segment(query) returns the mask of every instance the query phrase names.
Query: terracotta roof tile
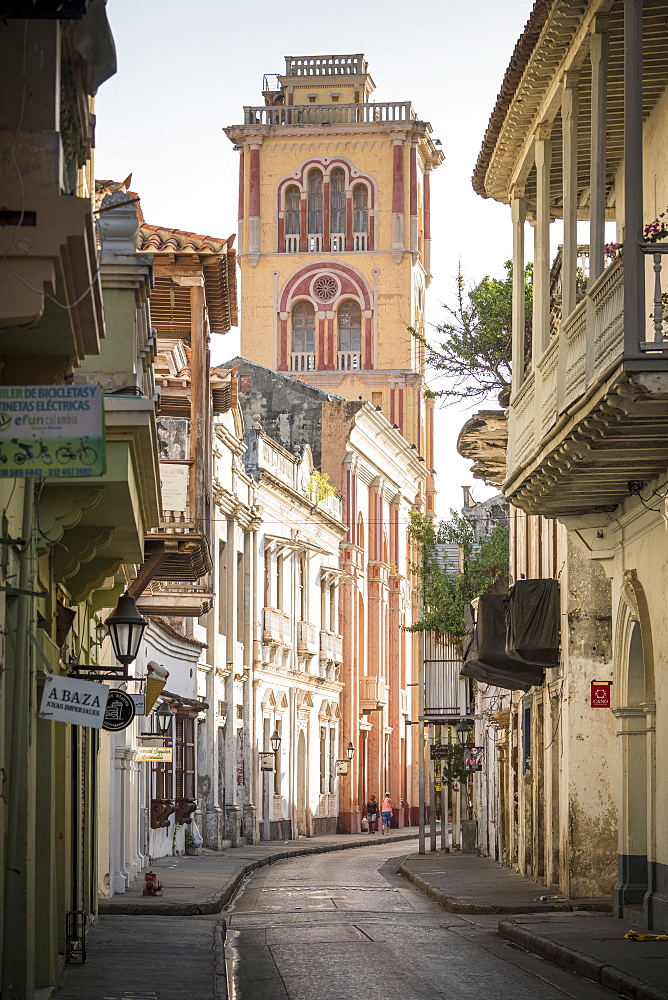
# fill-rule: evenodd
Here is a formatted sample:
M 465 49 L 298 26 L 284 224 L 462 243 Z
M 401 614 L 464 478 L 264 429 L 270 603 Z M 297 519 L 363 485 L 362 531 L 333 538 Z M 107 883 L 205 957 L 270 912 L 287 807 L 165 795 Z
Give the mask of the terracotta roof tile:
M 143 223 L 140 229 L 141 240 L 139 249 L 145 252 L 198 253 L 225 254 L 232 248 L 235 238 L 234 234 L 225 239 L 221 239 L 171 228 L 161 227 Z

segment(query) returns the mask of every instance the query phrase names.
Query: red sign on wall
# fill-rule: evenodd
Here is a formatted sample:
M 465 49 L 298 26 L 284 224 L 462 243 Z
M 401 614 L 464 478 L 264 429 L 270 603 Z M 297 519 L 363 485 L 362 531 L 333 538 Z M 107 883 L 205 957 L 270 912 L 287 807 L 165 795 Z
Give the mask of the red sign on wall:
M 591 682 L 591 707 L 597 707 L 610 708 L 611 704 L 611 698 L 610 694 L 611 682 Z

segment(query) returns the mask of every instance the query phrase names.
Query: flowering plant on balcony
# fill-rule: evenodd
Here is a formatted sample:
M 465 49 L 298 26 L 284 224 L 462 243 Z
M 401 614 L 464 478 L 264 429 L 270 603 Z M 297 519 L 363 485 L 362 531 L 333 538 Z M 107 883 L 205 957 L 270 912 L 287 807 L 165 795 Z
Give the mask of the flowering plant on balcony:
M 649 223 L 644 227 L 643 234 L 644 241 L 648 243 L 656 243 L 661 241 L 668 237 L 668 220 L 666 217 L 666 212 L 659 214 L 657 219 Z

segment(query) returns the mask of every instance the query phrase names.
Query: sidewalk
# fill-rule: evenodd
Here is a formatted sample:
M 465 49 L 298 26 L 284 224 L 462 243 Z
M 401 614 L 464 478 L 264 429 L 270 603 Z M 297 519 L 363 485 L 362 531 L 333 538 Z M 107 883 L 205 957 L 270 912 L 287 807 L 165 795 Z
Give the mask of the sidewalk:
M 502 938 L 560 967 L 580 974 L 633 1000 L 668 1000 L 668 942 L 636 942 L 623 940 L 631 925 L 612 916 L 610 903 L 605 900 L 579 900 L 556 897 L 552 891 L 489 859 L 454 851 L 450 853 L 411 854 L 398 870 L 419 888 L 450 912 L 466 915 L 483 914 L 505 914 L 507 918 L 499 920 L 498 933 Z
M 142 896 L 145 872 L 140 872 L 124 893 L 99 901 L 99 914 L 106 915 L 188 916 L 219 913 L 229 901 L 244 878 L 254 870 L 282 859 L 381 844 L 387 842 L 415 840 L 418 834 L 417 828 L 409 827 L 390 831 L 389 835 L 343 834 L 293 840 L 284 843 L 273 841 L 229 849 L 221 853 L 205 852 L 198 856 L 169 856 L 156 860 L 150 868 L 163 883 L 163 895 L 158 897 Z
M 504 867 L 489 858 L 453 851 L 449 853 L 431 853 L 410 855 L 398 871 L 449 912 L 479 914 L 524 914 L 528 913 L 581 910 L 596 910 L 610 913 L 611 905 L 608 900 L 592 899 L 567 900 L 533 881 L 518 874 L 511 868 Z

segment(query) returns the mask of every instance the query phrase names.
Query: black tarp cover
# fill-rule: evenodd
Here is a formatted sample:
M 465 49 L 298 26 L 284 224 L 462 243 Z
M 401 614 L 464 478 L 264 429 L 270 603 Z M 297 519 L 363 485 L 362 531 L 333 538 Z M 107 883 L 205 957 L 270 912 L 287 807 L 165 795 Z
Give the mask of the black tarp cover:
M 536 664 L 550 668 L 559 667 L 560 620 L 559 583 L 554 579 L 530 579 L 517 581 L 509 591 L 507 610 L 507 633 L 505 651 L 508 657 L 524 664 Z
M 465 609 L 466 639 L 464 649 L 462 673 L 477 680 L 511 690 L 527 690 L 533 685 L 541 683 L 543 679 L 543 670 L 540 666 L 523 664 L 505 654 L 507 595 L 482 595 L 478 600 L 477 613 L 468 604 Z

